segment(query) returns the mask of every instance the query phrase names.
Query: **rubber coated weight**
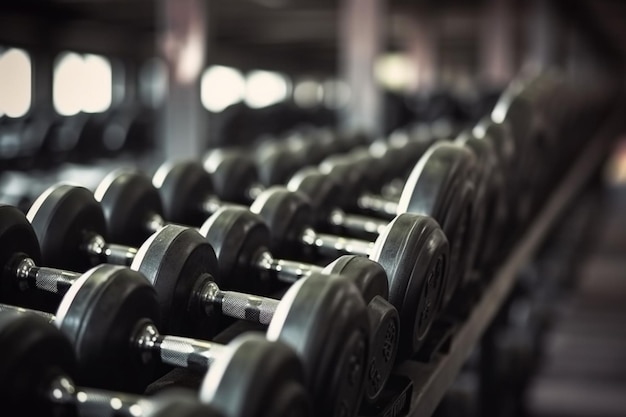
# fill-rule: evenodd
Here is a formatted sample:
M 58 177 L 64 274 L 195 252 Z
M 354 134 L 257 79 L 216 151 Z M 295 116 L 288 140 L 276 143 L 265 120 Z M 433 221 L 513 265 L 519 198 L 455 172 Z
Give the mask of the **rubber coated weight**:
M 323 174 L 314 168 L 305 168 L 292 177 L 286 187 L 291 191 L 296 192 L 300 192 L 308 197 L 314 215 L 313 224 L 316 230 L 324 230 L 329 228 L 328 221 L 335 207 L 338 207 L 338 203 L 343 202 L 346 197 L 342 194 L 343 188 L 333 179 Z
M 494 187 L 493 182 L 496 175 L 495 152 L 488 142 L 480 140 L 474 137 L 468 132 L 462 132 L 454 142 L 471 150 L 476 158 L 476 168 L 472 171 L 474 175 L 472 181 L 475 185 L 475 190 L 473 200 L 472 218 L 470 222 L 470 227 L 468 231 L 467 260 L 467 268 L 468 274 L 477 268 L 477 257 L 480 250 L 484 251 L 486 248 L 483 240 L 492 219 L 487 219 L 487 213 L 491 214 L 495 211 L 487 204 L 493 200 Z
M 389 286 L 386 273 L 381 265 L 362 256 L 354 255 L 342 255 L 324 268 L 324 273 L 337 275 L 341 275 L 353 283 L 358 289 L 367 304 L 376 296 L 381 296 L 386 300 L 389 295 Z
M 215 193 L 211 177 L 204 169 L 202 165 L 196 162 L 189 161 L 177 163 L 165 163 L 158 169 L 153 178 L 153 184 L 158 190 L 162 200 L 165 218 L 171 222 L 199 226 L 207 219 L 206 211 L 202 210 L 203 203 Z
M 15 207 L 4 205 L 0 205 L 0 268 L 2 268 L 2 275 L 0 279 L 0 302 L 18 305 L 27 305 L 29 298 L 32 294 L 27 294 L 19 288 L 13 275 L 13 272 L 17 258 L 20 254 L 26 254 L 36 262 L 41 262 L 40 248 L 35 234 L 31 226 L 21 212 Z
M 351 255 L 344 255 L 325 267 L 323 273 L 341 276 L 352 282 L 357 288 L 368 305 L 368 316 L 371 331 L 370 358 L 367 369 L 365 397 L 368 401 L 374 401 L 380 394 L 394 366 L 397 352 L 400 323 L 398 311 L 387 301 L 388 295 L 388 285 L 387 276 L 381 265 L 361 256 Z
M 505 191 L 505 179 L 501 163 L 493 142 L 487 137 L 477 138 L 472 130 L 460 135 L 456 141 L 463 141 L 473 149 L 479 160 L 477 166 L 483 173 L 483 179 L 476 182 L 482 186 L 477 187 L 476 200 L 481 200 L 481 195 L 484 202 L 484 210 L 479 209 L 478 203 L 475 212 L 484 212 L 484 227 L 482 233 L 474 240 L 476 248 L 476 259 L 473 266 L 478 269 L 490 268 L 495 259 L 503 234 L 503 230 L 506 226 L 507 214 L 507 205 Z
M 213 281 L 220 284 L 217 274 L 218 266 L 216 255 L 210 244 L 199 234 L 195 230 L 175 225 L 168 225 L 153 235 L 140 247 L 130 268 L 143 274 L 154 287 L 158 296 L 160 312 L 163 318 L 163 330 L 167 332 L 173 332 L 177 334 L 211 338 L 216 334 L 220 327 L 219 321 L 213 318 L 209 319 L 204 315 L 199 315 L 189 305 L 190 294 L 197 290 L 198 277 L 207 276 Z
M 125 169 L 111 172 L 99 185 L 94 193 L 94 197 L 99 202 L 104 213 L 107 225 L 109 239 L 117 243 L 139 247 L 152 232 L 147 230 L 146 226 L 150 220 L 150 216 L 156 215 L 161 216 L 163 212 L 163 208 L 158 190 L 152 185 L 150 179 L 138 172 Z
M 250 211 L 260 216 L 259 221 L 263 221 L 268 227 L 271 239 L 268 243 L 268 248 L 273 255 L 288 259 L 309 259 L 314 255 L 303 246 L 298 243 L 306 228 L 311 227 L 313 212 L 309 199 L 302 193 L 295 191 L 290 191 L 283 187 L 275 186 L 267 189 L 257 197 L 250 207 Z
M 389 301 L 397 308 L 401 319 L 398 357 L 405 359 L 419 350 L 431 325 L 440 308 L 446 285 L 449 249 L 446 237 L 432 218 L 406 213 L 395 218 L 379 236 L 376 241 L 370 259 L 380 263 L 386 272 L 389 280 Z
M 259 149 L 255 156 L 255 160 L 258 172 L 260 183 L 267 187 L 276 184 L 283 184 L 287 182 L 295 172 L 305 164 L 297 153 L 288 148 L 285 144 L 278 142 L 272 142 Z
M 475 164 L 475 156 L 467 149 L 450 143 L 440 142 L 432 146 L 423 156 L 413 170 L 408 178 L 399 201 L 397 213 L 414 213 L 427 215 L 433 217 L 441 226 L 448 239 L 450 246 L 450 263 L 448 269 L 447 285 L 443 296 L 443 306 L 447 305 L 457 287 L 467 274 L 468 260 L 466 251 L 473 213 L 472 203 L 475 191 L 474 185 L 471 181 Z
M 389 296 L 390 303 L 397 308 L 402 322 L 400 336 L 400 345 L 404 347 L 404 357 L 416 352 L 419 348 L 428 329 L 438 310 L 442 292 L 446 285 L 446 270 L 448 263 L 448 241 L 436 222 L 430 218 L 418 215 L 402 214 L 390 223 L 376 241 L 369 258 L 381 264 L 388 278 Z M 279 234 L 274 236 L 278 239 L 292 239 L 282 241 L 281 247 L 308 247 L 302 244 L 302 237 L 305 230 L 310 227 L 311 219 L 307 220 L 305 214 L 313 212 L 306 208 L 308 200 L 302 193 L 292 192 L 280 187 L 265 190 L 251 208 L 265 220 L 272 231 L 277 230 Z M 286 226 L 295 228 L 286 233 Z M 418 315 L 424 315 L 423 320 L 418 319 Z M 423 286 L 428 278 L 428 286 Z M 426 312 L 418 309 L 424 307 Z M 274 210 L 278 211 L 280 215 L 275 214 Z
M 51 187 L 37 198 L 27 215 L 37 235 L 41 249 L 42 261 L 47 266 L 66 269 L 74 271 L 85 271 L 93 265 L 90 256 L 83 252 L 77 253 L 76 248 L 81 247 L 86 241 L 91 232 L 106 237 L 106 225 L 104 215 L 100 206 L 90 191 L 85 188 L 62 184 Z
M 362 165 L 357 165 L 346 155 L 335 155 L 325 159 L 319 166 L 319 169 L 322 174 L 333 178 L 342 184 L 343 188 L 342 190 L 343 194 L 338 195 L 340 201 L 336 198 L 334 202 L 334 207 L 356 208 L 356 202 L 361 195 L 367 191 L 369 187 L 367 175 L 366 176 Z
M 160 321 L 158 300 L 154 289 L 142 274 L 120 266 L 102 265 L 92 269 L 77 280 L 64 297 L 56 313 L 56 322 L 61 331 L 68 337 L 74 348 L 78 362 L 77 382 L 88 386 L 136 392 L 140 392 L 153 377 L 154 371 L 149 368 L 154 362 L 142 360 L 129 346 L 139 323 L 147 319 L 158 324 Z
M 268 250 L 270 245 L 270 233 L 267 227 L 259 217 L 244 207 L 223 207 L 216 212 L 202 225 L 200 232 L 213 247 L 217 256 L 219 268 L 219 273 L 227 289 L 263 294 L 268 292 L 269 279 L 265 282 L 255 278 L 259 276 L 255 268 L 256 259 L 264 250 Z
M 356 415 L 363 394 L 366 363 L 369 341 L 368 330 L 369 326 L 365 305 L 356 287 L 340 277 L 332 279 L 322 275 L 316 275 L 299 281 L 288 290 L 280 304 L 268 329 L 267 336 L 269 340 L 280 340 L 293 347 L 303 360 L 306 374 L 312 388 L 312 397 L 319 400 L 320 415 L 347 416 Z
M 387 300 L 389 293 L 387 275 L 381 265 L 365 257 L 354 255 L 344 255 L 325 267 L 323 272 L 330 275 L 340 275 L 355 285 L 368 305 L 371 334 L 371 357 L 368 365 L 366 395 L 367 400 L 373 401 L 380 393 L 391 372 L 395 359 L 398 342 L 399 316 L 397 311 Z M 249 210 L 256 213 L 265 220 L 272 235 L 273 246 L 293 249 L 304 246 L 298 243 L 305 230 L 311 223 L 311 209 L 307 199 L 303 194 L 290 191 L 283 187 L 271 187 L 260 194 Z M 282 249 L 281 253 L 289 252 L 289 249 Z M 298 251 L 292 251 L 299 255 Z
M 211 176 L 215 192 L 218 197 L 224 201 L 240 204 L 249 204 L 253 198 L 249 193 L 252 187 L 259 183 L 257 171 L 254 161 L 243 152 L 239 152 L 233 149 L 216 149 L 209 152 L 206 156 L 203 163 L 205 169 Z
M 30 416 L 57 415 L 65 415 L 63 406 L 51 407 L 48 398 L 42 398 L 36 394 L 40 392 L 46 392 L 46 385 L 62 371 L 67 374 L 72 375 L 76 367 L 75 359 L 72 353 L 72 347 L 67 339 L 53 326 L 40 316 L 4 311 L 0 315 L 0 349 L 2 356 L 0 363 L 0 400 L 5 410 L 19 410 L 19 415 Z
M 309 415 L 311 406 L 303 386 L 296 382 L 304 379 L 302 365 L 294 350 L 281 343 L 272 344 L 256 335 L 245 333 L 229 345 L 234 352 L 230 360 L 213 364 L 211 370 L 212 378 L 205 378 L 199 392 L 201 400 L 210 404 L 228 416 L 250 416 L 265 417 L 286 416 L 303 417 Z M 217 386 L 214 381 L 220 381 Z

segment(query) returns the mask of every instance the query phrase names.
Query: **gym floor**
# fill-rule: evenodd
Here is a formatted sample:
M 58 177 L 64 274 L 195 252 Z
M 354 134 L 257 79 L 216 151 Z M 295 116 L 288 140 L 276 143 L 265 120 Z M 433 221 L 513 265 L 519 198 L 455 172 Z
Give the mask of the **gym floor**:
M 529 416 L 538 417 L 601 417 L 626 416 L 626 205 L 626 146 L 622 146 L 621 156 L 613 159 L 622 163 L 613 164 L 613 182 L 607 183 L 599 210 L 592 216 L 597 228 L 582 260 L 582 267 L 574 278 L 575 286 L 560 302 L 552 327 L 546 338 L 544 362 L 528 393 Z

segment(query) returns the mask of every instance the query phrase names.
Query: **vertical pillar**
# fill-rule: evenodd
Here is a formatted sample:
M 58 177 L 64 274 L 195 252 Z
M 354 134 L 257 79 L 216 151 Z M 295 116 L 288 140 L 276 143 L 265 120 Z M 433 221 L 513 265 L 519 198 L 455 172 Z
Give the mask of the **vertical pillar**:
M 358 129 L 375 136 L 381 134 L 383 130 L 383 99 L 381 90 L 374 77 L 374 64 L 381 51 L 383 42 L 385 9 L 385 0 L 342 0 L 339 13 L 339 54 L 340 72 L 343 79 L 348 83 L 351 92 L 349 104 L 343 109 L 340 118 L 342 127 L 349 130 Z
M 201 0 L 160 0 L 160 10 L 159 14 L 161 33 L 158 39 L 158 49 L 166 64 L 168 71 L 168 87 L 161 120 L 162 126 L 157 130 L 163 158 L 169 160 L 197 158 L 208 142 L 205 136 L 206 124 L 200 98 L 200 77 L 205 64 L 208 2 Z
M 511 0 L 490 0 L 487 4 L 484 10 L 484 17 L 481 26 L 481 49 L 480 53 L 481 65 L 481 75 L 486 84 L 491 86 L 500 87 L 505 85 L 513 78 L 515 69 L 514 56 L 515 51 L 514 36 L 514 30 L 513 5 Z
M 417 72 L 416 83 L 411 90 L 428 90 L 434 88 L 437 81 L 436 74 L 437 59 L 436 52 L 436 35 L 433 20 L 433 16 L 424 8 L 415 8 L 413 13 L 406 16 L 405 33 L 406 49 L 412 61 L 413 66 Z
M 543 70 L 558 64 L 558 28 L 554 10 L 549 0 L 535 0 L 531 2 L 529 17 L 527 25 L 528 44 L 527 63 L 537 70 Z

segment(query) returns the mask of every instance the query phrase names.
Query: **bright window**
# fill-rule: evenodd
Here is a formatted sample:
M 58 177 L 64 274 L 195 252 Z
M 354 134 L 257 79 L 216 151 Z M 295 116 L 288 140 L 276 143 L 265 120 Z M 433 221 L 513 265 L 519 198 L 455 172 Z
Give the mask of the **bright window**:
M 90 54 L 82 55 L 71 52 L 67 52 L 60 55 L 55 65 L 53 77 L 53 101 L 55 109 L 60 115 L 70 116 L 81 112 L 93 113 L 104 112 L 111 106 L 112 98 L 112 71 L 110 61 L 104 57 Z
M 0 116 L 4 115 L 15 118 L 23 116 L 27 113 L 31 106 L 32 96 L 32 69 L 30 56 L 23 49 L 11 48 L 0 54 Z
M 229 106 L 240 102 L 244 97 L 246 90 L 246 82 L 241 72 L 237 69 L 224 66 L 215 65 L 206 69 L 201 78 L 201 100 L 205 108 L 212 112 L 221 112 Z
M 246 104 L 252 108 L 263 108 L 280 102 L 285 100 L 289 93 L 289 87 L 288 82 L 285 76 L 277 72 L 263 71 L 257 70 L 249 73 L 246 81 L 245 100 Z

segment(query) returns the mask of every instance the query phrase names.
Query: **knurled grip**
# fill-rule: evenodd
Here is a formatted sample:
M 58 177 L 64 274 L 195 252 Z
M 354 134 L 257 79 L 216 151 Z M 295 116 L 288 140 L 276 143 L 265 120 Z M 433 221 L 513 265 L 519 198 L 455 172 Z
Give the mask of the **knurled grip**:
M 260 297 L 248 294 L 228 291 L 220 291 L 215 297 L 215 302 L 220 305 L 222 313 L 227 316 L 244 320 L 255 322 L 262 324 L 269 324 L 279 304 L 279 300 L 264 297 Z
M 159 347 L 161 360 L 165 363 L 178 367 L 195 369 L 207 371 L 211 365 L 218 357 L 223 356 L 225 346 L 209 342 L 181 337 L 171 336 L 161 336 L 160 340 L 157 344 Z

